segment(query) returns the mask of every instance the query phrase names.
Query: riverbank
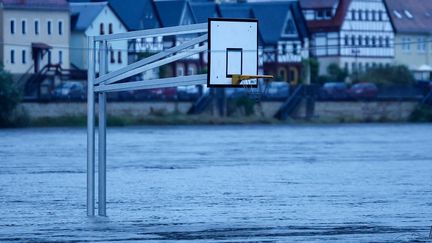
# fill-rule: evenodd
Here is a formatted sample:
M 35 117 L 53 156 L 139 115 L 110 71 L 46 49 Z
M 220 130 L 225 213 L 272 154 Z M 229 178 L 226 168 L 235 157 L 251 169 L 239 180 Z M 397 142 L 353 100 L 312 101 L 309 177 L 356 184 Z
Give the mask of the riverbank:
M 109 103 L 107 109 L 108 117 L 107 122 L 109 126 L 158 125 L 198 125 L 263 124 L 282 124 L 305 123 L 330 124 L 341 123 L 394 123 L 417 122 L 432 122 L 432 112 L 430 108 L 419 109 L 417 103 L 413 101 L 402 101 L 340 102 L 323 101 L 314 103 L 312 110 L 307 110 L 305 102 L 301 104 L 288 120 L 282 121 L 275 119 L 274 116 L 283 102 L 269 102 L 253 103 L 253 114 L 247 114 L 244 107 L 237 107 L 233 110 L 231 106 L 224 116 L 220 116 L 218 111 L 215 107 L 211 107 L 202 114 L 198 115 L 187 115 L 188 111 L 193 104 L 192 102 L 113 102 Z M 15 127 L 57 127 L 61 126 L 78 127 L 86 126 L 86 104 L 82 102 L 60 102 L 56 103 L 22 103 L 19 108 L 21 116 Z

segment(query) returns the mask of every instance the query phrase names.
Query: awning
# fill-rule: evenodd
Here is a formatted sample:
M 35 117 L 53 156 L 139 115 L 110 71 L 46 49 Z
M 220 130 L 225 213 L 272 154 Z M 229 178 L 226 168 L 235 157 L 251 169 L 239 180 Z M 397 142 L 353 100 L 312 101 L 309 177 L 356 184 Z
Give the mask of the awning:
M 427 72 L 432 72 L 432 67 L 428 65 L 424 64 L 425 65 L 421 65 L 417 70 L 414 71 Z
M 46 50 L 51 49 L 53 48 L 49 45 L 44 43 L 33 43 L 31 44 L 33 49 L 37 49 Z

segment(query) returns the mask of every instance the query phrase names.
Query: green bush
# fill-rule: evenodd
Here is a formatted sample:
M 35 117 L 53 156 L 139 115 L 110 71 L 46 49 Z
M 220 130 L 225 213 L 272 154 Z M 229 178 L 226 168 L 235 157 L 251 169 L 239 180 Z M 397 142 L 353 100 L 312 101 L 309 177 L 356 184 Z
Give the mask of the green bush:
M 358 81 L 363 82 L 371 82 L 375 83 L 379 85 L 412 85 L 415 81 L 414 77 L 410 71 L 406 66 L 400 65 L 395 66 L 381 67 L 372 68 L 365 72 L 358 75 Z
M 3 69 L 2 65 L 0 65 L 0 127 L 9 127 L 14 125 L 14 121 L 13 116 L 16 108 L 20 101 L 20 94 L 18 88 L 14 84 L 11 75 Z
M 415 122 L 432 122 L 432 107 L 424 105 L 425 106 L 420 106 L 416 108 L 413 112 L 410 117 L 410 121 Z

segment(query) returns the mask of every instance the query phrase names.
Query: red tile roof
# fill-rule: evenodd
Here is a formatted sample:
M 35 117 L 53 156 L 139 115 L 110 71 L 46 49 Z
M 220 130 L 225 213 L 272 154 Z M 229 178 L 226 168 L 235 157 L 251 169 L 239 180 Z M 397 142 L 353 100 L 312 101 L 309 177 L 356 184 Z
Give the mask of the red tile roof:
M 304 9 L 310 9 L 327 8 L 331 8 L 337 4 L 338 4 L 339 0 L 300 0 L 300 4 L 303 10 Z
M 336 13 L 334 17 L 330 19 L 326 20 L 317 20 L 307 21 L 307 25 L 310 31 L 310 32 L 314 33 L 319 32 L 328 32 L 339 31 L 342 25 L 348 10 L 351 0 L 340 0 L 336 10 Z M 334 0 L 328 0 L 329 2 Z M 307 0 L 310 1 L 314 1 L 312 0 Z M 303 3 L 304 0 L 302 0 Z
M 432 0 L 384 0 L 390 15 L 392 23 L 397 33 L 432 33 Z
M 62 10 L 67 10 L 68 8 L 68 2 L 65 0 L 0 0 L 0 4 L 1 2 L 5 8 L 10 9 L 43 9 Z

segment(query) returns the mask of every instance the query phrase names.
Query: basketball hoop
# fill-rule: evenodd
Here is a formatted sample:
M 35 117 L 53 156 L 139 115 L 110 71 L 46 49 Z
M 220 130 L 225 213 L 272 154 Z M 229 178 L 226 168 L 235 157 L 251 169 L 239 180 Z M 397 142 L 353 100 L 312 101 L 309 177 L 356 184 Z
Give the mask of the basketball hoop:
M 249 97 L 259 103 L 264 95 L 267 93 L 269 85 L 269 80 L 273 78 L 273 76 L 271 75 L 233 75 L 232 80 L 233 85 L 241 85 L 247 92 Z M 254 82 L 251 82 L 252 79 L 259 79 L 257 78 L 262 78 L 265 84 L 264 85 L 264 89 L 261 88 L 261 85 L 256 85 L 259 83 L 258 80 Z

